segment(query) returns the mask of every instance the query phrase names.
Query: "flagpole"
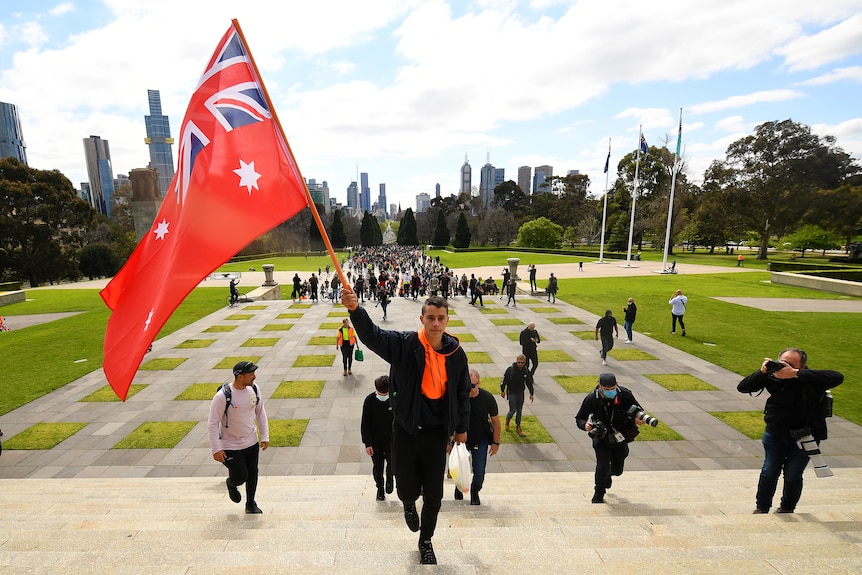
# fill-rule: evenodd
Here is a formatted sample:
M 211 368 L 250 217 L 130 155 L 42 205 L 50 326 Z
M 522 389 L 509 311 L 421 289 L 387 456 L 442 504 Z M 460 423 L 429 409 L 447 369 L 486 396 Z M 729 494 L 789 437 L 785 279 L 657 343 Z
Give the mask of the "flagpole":
M 305 179 L 302 175 L 284 131 L 267 90 L 261 79 L 261 76 L 248 44 L 237 19 L 232 19 L 232 23 L 243 44 L 244 48 L 248 51 L 248 58 L 262 91 L 275 124 L 278 128 L 283 143 L 293 163 L 306 196 L 306 200 L 334 266 L 343 286 L 350 287 L 334 250 L 306 183 Z
M 633 238 L 633 233 L 635 214 L 635 209 L 638 186 L 639 162 L 641 146 L 642 130 L 642 125 L 640 125 L 636 156 L 636 168 L 634 176 L 634 184 L 632 198 L 632 202 L 628 243 L 628 249 L 626 263 L 625 267 L 632 267 L 630 263 Z
M 606 164 L 605 174 L 606 176 L 605 192 L 603 200 L 603 209 L 601 233 L 600 254 L 599 263 L 604 263 L 603 256 L 605 232 L 607 209 L 608 188 L 609 174 L 609 162 L 611 150 L 611 138 L 609 138 L 609 149 Z
M 677 147 L 674 156 L 671 187 L 668 212 L 666 233 L 662 266 L 662 274 L 667 268 L 667 261 L 669 249 L 672 223 L 672 219 L 674 200 L 675 183 L 677 174 L 677 164 L 680 154 L 682 123 L 682 108 L 680 108 L 680 116 Z

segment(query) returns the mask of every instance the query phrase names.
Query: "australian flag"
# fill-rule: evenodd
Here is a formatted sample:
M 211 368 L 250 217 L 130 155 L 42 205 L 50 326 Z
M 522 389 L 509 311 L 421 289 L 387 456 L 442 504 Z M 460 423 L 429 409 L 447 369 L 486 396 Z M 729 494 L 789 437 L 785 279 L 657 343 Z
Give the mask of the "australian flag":
M 640 142 L 639 146 L 641 153 L 646 157 L 649 153 L 649 148 L 644 136 L 641 132 L 640 137 Z

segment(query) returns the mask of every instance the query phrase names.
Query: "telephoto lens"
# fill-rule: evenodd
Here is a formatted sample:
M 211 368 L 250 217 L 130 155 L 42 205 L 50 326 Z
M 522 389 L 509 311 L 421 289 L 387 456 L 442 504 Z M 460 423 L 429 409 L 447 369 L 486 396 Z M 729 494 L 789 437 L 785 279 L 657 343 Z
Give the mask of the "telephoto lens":
M 646 413 L 640 406 L 634 405 L 628 409 L 628 414 L 636 420 L 640 421 L 652 427 L 656 427 L 659 423 L 658 419 Z

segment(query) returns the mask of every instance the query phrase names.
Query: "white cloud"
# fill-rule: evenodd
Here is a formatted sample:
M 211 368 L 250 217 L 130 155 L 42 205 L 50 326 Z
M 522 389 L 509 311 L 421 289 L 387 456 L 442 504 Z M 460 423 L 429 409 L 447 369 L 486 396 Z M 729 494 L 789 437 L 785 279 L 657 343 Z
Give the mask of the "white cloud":
M 780 48 L 775 52 L 785 56 L 785 65 L 792 71 L 816 69 L 826 64 L 842 60 L 848 56 L 862 53 L 862 14 L 856 14 L 832 27 L 812 35 L 803 36 L 790 42 L 785 46 Z
M 853 66 L 844 68 L 838 68 L 830 72 L 800 83 L 800 85 L 825 85 L 848 80 L 853 82 L 862 83 L 862 66 Z
M 19 30 L 17 35 L 22 42 L 33 48 L 37 48 L 48 41 L 48 36 L 44 31 L 41 25 L 35 22 L 27 22 L 20 26 Z
M 766 102 L 778 102 L 802 97 L 805 95 L 800 92 L 788 89 L 761 91 L 737 96 L 733 96 L 720 101 L 705 102 L 688 107 L 687 109 L 696 114 L 702 114 L 746 107 Z
M 59 4 L 50 10 L 49 9 L 49 13 L 53 16 L 60 16 L 68 13 L 74 11 L 75 7 L 73 3 L 69 2 L 65 2 Z

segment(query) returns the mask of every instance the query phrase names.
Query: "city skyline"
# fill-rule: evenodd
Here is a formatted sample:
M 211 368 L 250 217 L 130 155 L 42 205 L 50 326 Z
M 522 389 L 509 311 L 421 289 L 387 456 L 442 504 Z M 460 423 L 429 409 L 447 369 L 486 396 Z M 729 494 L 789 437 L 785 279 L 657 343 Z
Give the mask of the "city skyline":
M 148 112 L 145 90 L 159 89 L 163 116 L 178 127 L 212 47 L 235 16 L 241 24 L 303 177 L 327 182 L 335 198 L 346 203 L 345 190 L 357 176 L 357 165 L 372 177 L 367 189 L 385 181 L 387 201 L 412 207 L 418 193 L 458 194 L 465 154 L 476 171 L 471 188 L 477 188 L 484 157 L 490 151 L 494 166 L 521 185 L 518 168 L 548 165 L 561 175 L 575 169 L 591 178 L 590 192 L 598 197 L 606 186 L 603 169 L 611 140 L 611 179 L 621 158 L 636 148 L 640 125 L 650 146 L 675 144 L 680 107 L 683 111 L 682 149 L 690 181 L 699 182 L 711 161 L 723 159 L 728 144 L 749 135 L 763 122 L 790 119 L 810 126 L 818 136 L 836 136 L 837 145 L 857 159 L 862 158 L 862 115 L 856 103 L 862 99 L 862 0 L 831 0 L 815 5 L 798 0 L 752 3 L 739 0 L 685 7 L 664 3 L 605 0 L 460 3 L 431 0 L 361 4 L 335 0 L 320 6 L 262 0 L 245 6 L 223 0 L 185 2 L 100 0 L 56 1 L 34 0 L 0 16 L 0 100 L 17 106 L 31 167 L 61 170 L 76 187 L 88 179 L 79 142 L 93 133 L 110 142 L 114 173 L 127 173 L 150 163 L 143 118 Z M 493 83 L 480 71 L 497 69 Z M 173 41 L 152 42 L 154 32 Z M 297 24 L 284 34 L 285 22 Z

